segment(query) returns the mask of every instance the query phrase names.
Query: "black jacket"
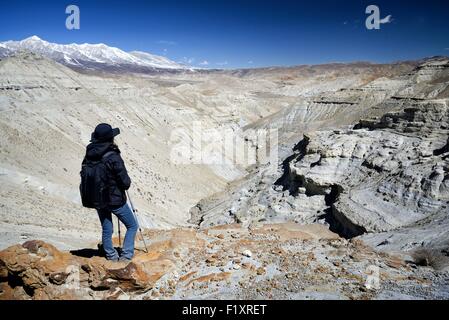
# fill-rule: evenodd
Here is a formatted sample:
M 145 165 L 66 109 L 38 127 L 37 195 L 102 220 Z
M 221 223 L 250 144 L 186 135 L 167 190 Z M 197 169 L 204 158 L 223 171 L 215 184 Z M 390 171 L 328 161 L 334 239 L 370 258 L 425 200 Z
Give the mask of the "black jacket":
M 123 160 L 120 155 L 120 151 L 117 146 L 110 142 L 93 142 L 86 147 L 86 154 L 83 163 L 87 160 L 85 159 L 96 161 L 100 160 L 108 152 L 113 151 L 109 154 L 103 160 L 108 170 L 109 200 L 109 207 L 114 208 L 123 206 L 127 200 L 125 191 L 129 189 L 131 184 L 131 180 L 128 174 Z

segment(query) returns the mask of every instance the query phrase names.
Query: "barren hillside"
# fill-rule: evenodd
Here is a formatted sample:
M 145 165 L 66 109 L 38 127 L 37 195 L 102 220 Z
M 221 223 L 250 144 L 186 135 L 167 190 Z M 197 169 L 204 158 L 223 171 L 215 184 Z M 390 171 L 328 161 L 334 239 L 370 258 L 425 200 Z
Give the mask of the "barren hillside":
M 251 70 L 195 72 L 154 75 L 81 74 L 55 62 L 30 53 L 21 53 L 0 62 L 0 158 L 0 246 L 7 249 L 0 252 L 0 299 L 166 299 L 203 298 L 332 299 L 447 298 L 449 207 L 448 121 L 449 59 L 441 58 L 388 65 L 374 65 L 363 63 Z M 140 237 L 136 256 L 130 264 L 114 264 L 106 261 L 95 248 L 100 236 L 96 212 L 81 207 L 78 191 L 80 164 L 92 130 L 101 121 L 121 128 L 122 133 L 117 139 L 133 181 L 132 193 L 150 250 L 145 254 Z M 240 162 L 235 160 L 262 149 L 256 134 L 276 131 L 275 157 L 266 162 Z M 227 154 L 222 135 L 245 143 L 245 147 Z M 374 271 L 382 285 L 370 287 L 367 281 Z
M 348 110 L 338 105 L 330 105 L 325 108 L 304 103 L 304 99 L 344 90 L 356 90 L 374 78 L 399 74 L 412 70 L 413 64 L 383 65 L 335 65 L 279 70 L 263 70 L 246 75 L 227 73 L 199 73 L 144 77 L 111 75 L 103 76 L 83 75 L 52 61 L 30 53 L 21 53 L 0 62 L 0 123 L 2 130 L 0 154 L 1 158 L 1 242 L 4 246 L 33 237 L 45 239 L 63 247 L 73 247 L 97 239 L 98 224 L 95 212 L 81 208 L 78 193 L 80 163 L 91 132 L 98 122 L 108 122 L 121 128 L 123 133 L 117 141 L 122 150 L 133 181 L 132 195 L 144 219 L 143 224 L 164 227 L 185 225 L 189 219 L 189 210 L 202 199 L 226 189 L 229 183 L 248 175 L 247 168 L 230 160 L 219 164 L 181 164 L 174 162 L 171 153 L 179 139 L 195 145 L 192 126 L 200 122 L 202 130 L 217 129 L 221 132 L 229 131 L 235 135 L 244 135 L 244 130 L 271 122 L 282 132 L 288 128 L 293 136 L 298 136 L 302 127 L 319 128 L 323 122 L 339 124 L 352 122 L 337 115 Z M 209 152 L 204 158 L 213 157 L 215 152 Z

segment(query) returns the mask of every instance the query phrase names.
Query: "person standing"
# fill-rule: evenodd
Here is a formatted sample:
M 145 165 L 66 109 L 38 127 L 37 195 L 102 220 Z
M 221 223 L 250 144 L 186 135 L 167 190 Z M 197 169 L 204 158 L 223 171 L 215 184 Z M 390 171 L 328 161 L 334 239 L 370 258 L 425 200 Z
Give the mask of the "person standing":
M 102 243 L 107 259 L 113 261 L 130 261 L 134 255 L 134 246 L 135 238 L 138 228 L 138 224 L 132 211 L 127 203 L 126 191 L 131 187 L 131 180 L 128 174 L 118 146 L 114 143 L 114 138 L 121 133 L 119 128 L 113 129 L 109 124 L 103 123 L 97 126 L 91 136 L 91 142 L 86 148 L 86 153 L 82 163 L 80 191 L 83 204 L 86 207 L 96 209 L 102 226 Z M 126 231 L 121 254 L 114 248 L 112 240 L 113 228 L 113 224 L 112 215 L 115 215 L 126 227 Z

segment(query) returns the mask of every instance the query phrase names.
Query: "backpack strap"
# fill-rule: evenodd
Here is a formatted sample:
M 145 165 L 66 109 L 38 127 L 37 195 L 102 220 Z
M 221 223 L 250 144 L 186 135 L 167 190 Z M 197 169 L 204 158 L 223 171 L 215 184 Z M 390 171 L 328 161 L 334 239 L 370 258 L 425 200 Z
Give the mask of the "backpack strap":
M 116 153 L 114 152 L 116 151 L 110 151 L 106 152 L 102 157 L 102 160 L 104 160 L 108 157 Z

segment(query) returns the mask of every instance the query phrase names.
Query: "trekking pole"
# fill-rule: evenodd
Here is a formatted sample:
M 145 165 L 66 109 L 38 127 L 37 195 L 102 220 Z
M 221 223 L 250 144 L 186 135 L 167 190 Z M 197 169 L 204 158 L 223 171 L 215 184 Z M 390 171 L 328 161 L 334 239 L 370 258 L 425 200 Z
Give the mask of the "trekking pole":
M 119 243 L 119 247 L 121 247 L 121 230 L 120 221 L 118 217 L 117 216 L 118 225 L 118 229 Z
M 130 206 L 135 218 L 138 225 L 139 230 L 142 240 L 144 244 L 146 254 L 148 251 L 144 237 L 138 220 L 136 210 L 133 204 L 130 196 L 128 191 L 126 191 L 127 196 L 129 201 Z

